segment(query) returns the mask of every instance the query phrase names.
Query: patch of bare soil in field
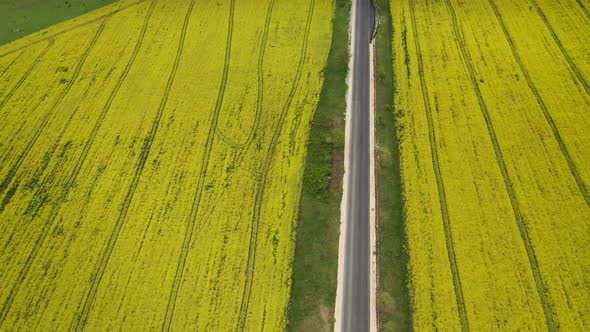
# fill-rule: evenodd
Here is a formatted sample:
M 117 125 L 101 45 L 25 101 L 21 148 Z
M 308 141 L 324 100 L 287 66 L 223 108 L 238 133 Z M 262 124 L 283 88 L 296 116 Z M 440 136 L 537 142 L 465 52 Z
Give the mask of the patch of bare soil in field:
M 333 309 L 321 303 L 318 309 L 320 309 L 312 315 L 306 318 L 302 323 L 300 327 L 297 331 L 309 331 L 328 332 L 333 329 Z
M 343 167 L 343 154 L 334 152 L 336 153 L 332 153 L 332 157 L 330 177 L 329 184 L 329 191 L 333 192 L 338 191 L 341 186 Z

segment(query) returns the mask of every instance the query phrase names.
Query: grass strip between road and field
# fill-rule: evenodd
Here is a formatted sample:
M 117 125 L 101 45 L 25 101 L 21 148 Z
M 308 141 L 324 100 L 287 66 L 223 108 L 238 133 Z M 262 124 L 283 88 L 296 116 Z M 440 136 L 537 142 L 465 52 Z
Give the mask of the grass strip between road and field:
M 299 213 L 296 231 L 296 244 L 293 265 L 293 278 L 288 315 L 288 331 L 332 331 L 337 280 L 339 236 L 345 137 L 346 81 L 348 67 L 349 49 L 348 29 L 351 4 L 349 0 L 337 0 L 333 22 L 332 44 L 324 72 L 324 81 L 318 106 L 310 128 Z
M 411 312 L 407 285 L 408 271 L 408 255 L 406 248 L 405 228 L 403 214 L 403 207 L 401 173 L 396 119 L 394 114 L 395 82 L 393 72 L 392 36 L 393 32 L 389 0 L 377 0 L 380 23 L 376 36 L 376 80 L 375 124 L 376 132 L 376 179 L 377 223 L 378 277 L 377 303 L 379 324 L 382 331 L 411 331 Z

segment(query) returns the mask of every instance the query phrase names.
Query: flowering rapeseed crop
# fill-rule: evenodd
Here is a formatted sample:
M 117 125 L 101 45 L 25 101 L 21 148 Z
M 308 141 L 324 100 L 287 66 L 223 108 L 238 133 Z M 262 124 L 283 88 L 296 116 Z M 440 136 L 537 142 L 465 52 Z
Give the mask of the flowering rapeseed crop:
M 409 250 L 410 292 L 415 329 L 532 330 L 555 329 L 586 331 L 590 326 L 590 252 L 586 248 L 590 240 L 590 135 L 590 91 L 587 84 L 590 79 L 588 12 L 583 2 L 572 0 L 561 1 L 539 0 L 517 1 L 495 0 L 458 1 L 391 0 L 391 11 L 393 16 L 396 90 L 395 110 L 398 115 L 407 238 Z
M 318 100 L 324 66 L 331 39 L 332 0 L 195 1 L 126 0 L 53 27 L 0 48 L 0 268 L 0 327 L 8 329 L 117 329 L 143 330 L 160 329 L 218 331 L 240 329 L 277 331 L 285 328 L 290 287 L 295 225 L 309 125 Z

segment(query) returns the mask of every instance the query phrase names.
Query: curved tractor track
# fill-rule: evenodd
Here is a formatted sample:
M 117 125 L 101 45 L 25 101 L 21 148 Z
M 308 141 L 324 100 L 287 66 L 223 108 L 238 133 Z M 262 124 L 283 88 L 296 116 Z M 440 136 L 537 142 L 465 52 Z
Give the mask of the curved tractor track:
M 247 329 L 255 306 L 257 286 L 257 246 L 266 221 L 263 204 L 270 199 L 269 187 L 273 180 L 275 165 L 279 164 L 283 137 L 291 127 L 291 117 L 296 116 L 293 130 L 303 132 L 299 125 L 305 109 L 294 106 L 300 102 L 310 106 L 318 98 L 321 81 L 321 61 L 310 60 L 316 51 L 315 32 L 321 20 L 329 20 L 327 9 L 335 6 L 329 1 L 304 0 L 295 19 L 274 0 L 265 1 L 266 8 L 260 8 L 258 23 L 252 26 L 254 49 L 248 56 L 250 82 L 257 80 L 256 106 L 252 89 L 249 96 L 248 123 L 238 135 L 219 123 L 234 87 L 228 83 L 232 57 L 238 57 L 236 50 L 232 51 L 236 7 L 235 0 L 226 1 L 216 12 L 227 32 L 223 51 L 223 30 L 215 33 L 220 37 L 218 50 L 225 53 L 223 61 L 218 55 L 215 64 L 224 70 L 205 73 L 216 79 L 208 90 L 184 85 L 183 71 L 193 47 L 207 47 L 189 43 L 199 24 L 193 22 L 200 13 L 199 0 L 187 0 L 173 11 L 160 13 L 165 1 L 155 0 L 139 0 L 120 7 L 113 7 L 67 22 L 71 26 L 56 26 L 4 49 L 1 74 L 8 73 L 16 86 L 7 87 L 0 101 L 0 113 L 11 106 L 41 69 L 46 70 L 48 58 L 54 62 L 54 47 L 74 47 L 60 41 L 84 26 L 83 36 L 77 42 L 77 52 L 63 54 L 70 68 L 67 80 L 51 91 L 51 98 L 45 102 L 30 101 L 27 111 L 40 113 L 30 120 L 17 123 L 12 130 L 30 127 L 22 143 L 7 156 L 0 182 L 0 213 L 5 216 L 14 214 L 15 220 L 3 227 L 12 232 L 4 237 L 10 238 L 4 246 L 11 278 L 0 306 L 0 329 L 44 323 L 76 331 L 89 330 L 95 324 L 111 324 L 98 311 L 104 307 L 103 296 L 112 280 L 111 268 L 116 268 L 115 260 L 128 242 L 125 231 L 136 226 L 136 204 L 144 194 L 144 181 L 151 173 L 151 163 L 162 142 L 178 123 L 193 130 L 188 135 L 199 134 L 199 163 L 183 163 L 182 174 L 168 182 L 168 186 L 185 184 L 185 173 L 195 176 L 183 206 L 178 208 L 181 218 L 175 225 L 182 234 L 182 246 L 176 238 L 169 244 L 174 253 L 167 275 L 167 285 L 150 326 L 165 331 L 172 330 L 185 304 L 179 299 L 192 257 L 191 242 L 196 238 L 201 226 L 208 181 L 218 148 L 231 157 L 234 164 L 253 160 L 248 168 L 253 174 L 245 189 L 250 191 L 248 203 L 243 204 L 242 229 L 242 260 L 236 263 L 235 269 L 245 272 L 245 278 L 237 281 L 236 297 L 227 329 Z M 153 34 L 157 34 L 161 15 L 174 25 L 166 42 L 167 50 L 156 54 L 165 61 L 154 66 L 163 79 L 153 86 L 146 83 L 137 89 L 158 90 L 148 109 L 144 110 L 127 102 L 138 69 L 155 58 L 149 54 L 161 44 L 150 45 Z M 292 39 L 291 46 L 277 50 L 279 57 L 287 52 L 293 63 L 285 66 L 291 80 L 278 82 L 281 96 L 272 115 L 264 106 L 271 93 L 267 74 L 271 53 L 273 62 L 280 60 L 271 49 L 275 35 Z M 217 97 L 215 104 L 193 123 L 180 122 L 172 116 L 195 111 L 193 105 L 183 104 L 177 110 L 177 90 Z M 119 168 L 93 164 L 103 156 L 112 155 Z M 110 204 L 108 210 L 95 219 L 93 204 Z M 27 57 L 27 62 L 22 64 L 15 75 L 4 69 Z M 123 10 L 142 3 L 128 18 L 114 15 Z M 109 131 L 110 124 L 123 114 L 120 126 L 115 134 Z M 116 39 L 119 25 L 124 20 L 127 33 L 124 38 Z M 86 279 L 74 288 L 65 281 L 81 278 Z M 124 141 L 115 149 L 102 143 L 105 136 L 116 145 Z M 123 323 L 129 324 L 128 315 L 141 313 L 128 311 L 123 314 Z M 34 186 L 25 188 L 23 184 L 30 178 L 35 178 Z M 58 156 L 61 145 L 73 150 Z M 24 251 L 11 253 L 16 242 Z M 110 34 L 120 50 L 110 47 Z M 323 44 L 318 50 L 328 53 L 329 45 Z M 85 248 L 92 252 L 90 260 L 85 260 Z M 214 194 L 222 196 L 228 188 L 224 187 Z M 38 269 L 44 269 L 47 275 L 37 276 Z M 288 293 L 279 298 L 287 305 Z M 136 136 L 122 137 L 134 129 Z M 48 278 L 50 268 L 58 277 Z M 283 25 L 283 16 L 293 21 Z M 202 7 L 215 6 L 215 2 L 208 2 Z M 174 143 L 185 139 L 172 136 Z M 272 326 L 266 315 L 265 327 Z M 85 122 L 78 132 L 77 122 Z M 92 243 L 86 243 L 86 235 L 92 238 Z M 297 31 L 288 30 L 290 23 Z M 285 199 L 285 204 L 297 204 Z M 42 153 L 48 161 L 40 160 Z M 99 191 L 106 187 L 109 193 Z
M 242 298 L 237 330 L 244 330 L 252 288 L 252 281 L 255 269 L 256 257 L 256 252 L 261 214 L 261 208 L 269 170 L 274 156 L 274 151 L 278 142 L 279 136 L 283 129 L 286 116 L 299 85 L 303 69 L 305 62 L 309 36 L 315 5 L 315 0 L 311 0 L 309 7 L 303 42 L 300 53 L 300 58 L 294 83 L 279 118 L 278 124 L 274 132 L 261 173 L 261 177 L 258 181 L 254 210 L 251 227 L 252 227 L 249 247 L 246 277 L 246 281 Z
M 257 77 L 258 86 L 255 119 L 250 131 L 245 141 L 241 143 L 237 142 L 226 135 L 223 132 L 219 127 L 218 120 L 215 124 L 215 131 L 219 138 L 232 148 L 237 149 L 243 149 L 249 147 L 256 134 L 257 129 L 258 129 L 262 112 L 262 108 L 264 93 L 264 81 L 263 70 L 264 58 L 270 26 L 270 22 L 275 4 L 277 0 L 272 0 L 267 10 L 263 35 L 260 47 L 257 65 L 257 71 L 258 79 Z M 226 79 L 222 83 L 224 91 L 225 89 Z
M 164 331 L 169 331 L 173 316 L 181 280 L 182 280 L 190 243 L 196 223 L 196 219 L 207 173 L 208 164 L 215 136 L 215 130 L 219 117 L 225 90 L 225 82 L 227 81 L 231 51 L 233 28 L 233 23 L 235 4 L 235 0 L 231 0 L 228 22 L 228 33 L 226 39 L 226 48 L 222 78 L 214 111 L 212 116 L 208 134 L 201 166 L 196 190 L 194 196 L 182 246 L 181 252 L 176 269 L 175 276 L 168 303 L 162 329 Z
M 139 161 L 136 167 L 134 177 L 127 193 L 114 229 L 111 234 L 106 248 L 102 255 L 90 289 L 84 303 L 81 315 L 77 323 L 76 330 L 80 331 L 84 328 L 91 309 L 94 303 L 97 291 L 109 260 L 128 213 L 129 208 L 148 158 L 154 140 L 159 128 L 160 122 L 170 94 L 183 52 L 184 43 L 186 38 L 186 33 L 195 2 L 197 0 L 192 0 L 185 16 L 181 32 L 174 62 L 159 107 L 148 136 L 145 140 L 143 144 Z

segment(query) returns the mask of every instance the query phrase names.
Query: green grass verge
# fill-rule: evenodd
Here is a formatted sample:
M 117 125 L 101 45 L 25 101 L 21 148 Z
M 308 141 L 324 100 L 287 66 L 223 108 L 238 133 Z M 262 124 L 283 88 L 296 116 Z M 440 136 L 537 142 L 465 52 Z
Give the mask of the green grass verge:
M 52 25 L 81 15 L 95 9 L 114 2 L 116 0 L 0 0 L 0 45 L 10 42 Z
M 381 23 L 377 34 L 376 69 L 377 73 L 376 86 L 376 126 L 378 150 L 377 155 L 378 232 L 379 268 L 379 287 L 377 298 L 382 331 L 411 331 L 411 323 L 409 299 L 407 285 L 407 267 L 408 257 L 405 248 L 405 232 L 403 216 L 402 184 L 401 179 L 398 140 L 396 133 L 396 122 L 393 105 L 395 86 L 392 64 L 392 28 L 389 0 L 378 0 L 379 12 Z
M 346 78 L 348 67 L 348 26 L 350 11 L 350 0 L 337 0 L 333 24 L 333 34 L 331 48 L 324 73 L 324 82 L 318 106 L 310 129 L 296 237 L 295 257 L 293 263 L 293 279 L 288 316 L 288 331 L 320 331 L 333 329 L 333 316 L 337 279 L 339 230 L 340 224 L 340 208 L 342 193 L 343 160 L 345 131 L 344 122 L 346 107 Z

